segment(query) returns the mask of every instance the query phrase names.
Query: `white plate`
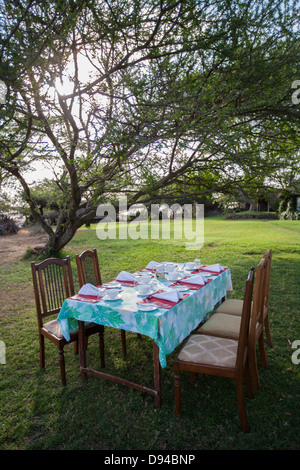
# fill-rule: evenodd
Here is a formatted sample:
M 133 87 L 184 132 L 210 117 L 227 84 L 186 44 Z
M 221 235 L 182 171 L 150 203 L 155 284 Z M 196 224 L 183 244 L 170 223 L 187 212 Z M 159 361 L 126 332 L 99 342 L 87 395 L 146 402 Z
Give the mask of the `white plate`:
M 116 297 L 112 299 L 105 296 L 101 299 L 103 300 L 108 301 L 116 301 L 121 299 L 123 298 L 119 295 L 117 296 Z
M 140 304 L 138 305 L 137 306 L 138 310 L 145 311 L 152 311 L 157 309 L 159 308 L 155 305 L 144 304 Z
M 155 290 L 151 290 L 144 294 L 142 294 L 138 292 L 137 291 L 137 296 L 142 297 L 148 296 L 153 294 L 157 291 Z
M 186 286 L 172 286 L 172 288 L 182 292 L 185 291 L 189 290 L 190 289 Z

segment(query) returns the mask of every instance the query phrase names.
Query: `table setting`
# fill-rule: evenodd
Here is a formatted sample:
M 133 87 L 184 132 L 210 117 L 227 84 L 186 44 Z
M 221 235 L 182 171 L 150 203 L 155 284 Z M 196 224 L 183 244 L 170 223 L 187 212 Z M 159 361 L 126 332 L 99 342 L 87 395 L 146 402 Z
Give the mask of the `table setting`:
M 100 286 L 95 286 L 91 284 L 86 284 L 80 289 L 78 293 L 69 299 L 89 303 L 94 303 L 102 301 L 114 302 L 123 300 L 122 295 L 123 287 L 131 287 L 135 288 L 136 296 L 141 298 L 141 300 L 137 299 L 137 310 L 141 310 L 140 304 L 153 303 L 152 307 L 163 308 L 171 308 L 190 294 L 190 291 L 200 289 L 212 280 L 209 276 L 214 276 L 224 271 L 221 265 L 204 266 L 203 268 L 197 264 L 200 260 L 193 262 L 181 263 L 177 264 L 169 262 L 165 262 L 161 263 L 152 261 L 143 269 L 138 272 L 134 273 L 123 271 L 119 273 L 114 281 L 104 283 Z M 153 311 L 155 308 L 144 308 L 143 311 Z M 162 277 L 156 276 L 157 271 L 163 273 Z
M 95 286 L 89 283 L 82 286 L 78 293 L 69 298 L 69 300 L 90 303 L 102 303 L 107 302 L 113 304 L 119 304 L 111 308 L 120 308 L 120 304 L 125 300 L 127 310 L 135 311 L 152 312 L 158 309 L 171 308 L 183 300 L 197 290 L 201 289 L 209 283 L 216 277 L 229 268 L 223 267 L 219 264 L 207 265 L 201 265 L 200 260 L 196 258 L 194 262 L 179 263 L 150 261 L 146 267 L 135 273 L 131 273 L 123 270 L 116 276 L 115 280 L 104 283 L 100 286 Z M 124 297 L 122 294 L 125 288 L 134 288 L 134 291 L 130 290 L 130 304 L 128 294 Z M 133 301 L 135 296 L 136 300 L 135 307 Z M 149 303 L 153 305 L 145 307 Z M 121 310 L 126 312 L 126 308 Z
M 99 288 L 89 283 L 87 283 L 80 289 L 78 293 L 70 297 L 71 300 L 73 300 L 92 303 L 98 302 L 102 296 L 99 296 Z
M 140 303 L 146 303 L 153 302 L 156 307 L 163 308 L 170 308 L 174 307 L 177 303 L 184 299 L 188 294 L 183 295 L 179 291 L 175 290 L 170 290 L 172 291 L 167 292 L 161 289 L 143 299 Z

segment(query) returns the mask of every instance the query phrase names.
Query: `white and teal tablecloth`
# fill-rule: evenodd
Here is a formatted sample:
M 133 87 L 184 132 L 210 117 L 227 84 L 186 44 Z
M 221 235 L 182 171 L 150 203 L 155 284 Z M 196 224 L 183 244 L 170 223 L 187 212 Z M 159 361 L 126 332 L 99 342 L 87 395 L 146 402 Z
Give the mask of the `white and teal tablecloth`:
M 136 304 L 142 300 L 135 287 L 123 287 L 120 300 L 110 301 L 103 300 L 93 303 L 74 300 L 70 298 L 65 300 L 58 317 L 62 332 L 66 340 L 70 340 L 70 331 L 77 329 L 77 320 L 96 323 L 145 335 L 153 339 L 158 346 L 161 367 L 166 367 L 166 355 L 170 354 L 199 324 L 214 308 L 232 287 L 230 269 L 227 269 L 213 278 L 210 282 L 198 290 L 188 290 L 189 295 L 170 309 L 160 308 L 150 312 L 138 311 Z M 170 290 L 171 281 L 161 280 L 158 285 L 158 289 Z

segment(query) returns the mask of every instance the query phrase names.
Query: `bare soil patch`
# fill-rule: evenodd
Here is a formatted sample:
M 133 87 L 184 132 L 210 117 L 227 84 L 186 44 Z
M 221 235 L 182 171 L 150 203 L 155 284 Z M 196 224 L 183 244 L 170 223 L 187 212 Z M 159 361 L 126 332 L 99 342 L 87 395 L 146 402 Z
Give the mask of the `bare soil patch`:
M 25 253 L 28 247 L 32 248 L 44 246 L 48 239 L 48 235 L 43 232 L 41 228 L 34 226 L 22 229 L 16 234 L 0 236 L 0 266 L 4 266 L 10 263 L 21 259 Z M 0 318 L 12 315 L 15 315 L 26 310 L 31 311 L 34 307 L 34 300 L 30 270 L 30 266 L 29 265 L 28 276 L 28 288 L 25 288 L 25 284 L 17 288 L 12 284 L 1 286 L 0 305 Z
M 17 260 L 21 259 L 28 247 L 33 248 L 40 247 L 44 246 L 48 239 L 48 235 L 44 232 L 38 227 L 30 227 L 19 230 L 17 234 L 8 235 L 0 236 L 0 265 L 1 265 Z

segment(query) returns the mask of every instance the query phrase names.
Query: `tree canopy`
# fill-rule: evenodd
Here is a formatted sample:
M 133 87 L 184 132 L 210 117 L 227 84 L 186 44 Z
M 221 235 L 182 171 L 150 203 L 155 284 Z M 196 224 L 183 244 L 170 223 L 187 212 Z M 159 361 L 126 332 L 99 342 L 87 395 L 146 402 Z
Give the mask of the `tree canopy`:
M 92 0 L 44 1 L 38 0 L 15 0 L 1 4 L 1 54 L 0 77 L 7 86 L 6 102 L 0 105 L 0 167 L 3 175 L 13 176 L 21 183 L 32 214 L 49 235 L 48 248 L 59 251 L 95 212 L 97 204 L 115 199 L 126 193 L 129 203 L 217 192 L 230 192 L 232 188 L 259 185 L 267 177 L 281 177 L 288 160 L 299 162 L 299 107 L 292 102 L 292 84 L 299 74 L 298 2 L 289 1 L 167 0 Z M 42 161 L 52 168 L 63 202 L 56 230 L 42 217 L 24 174 L 36 161 Z

